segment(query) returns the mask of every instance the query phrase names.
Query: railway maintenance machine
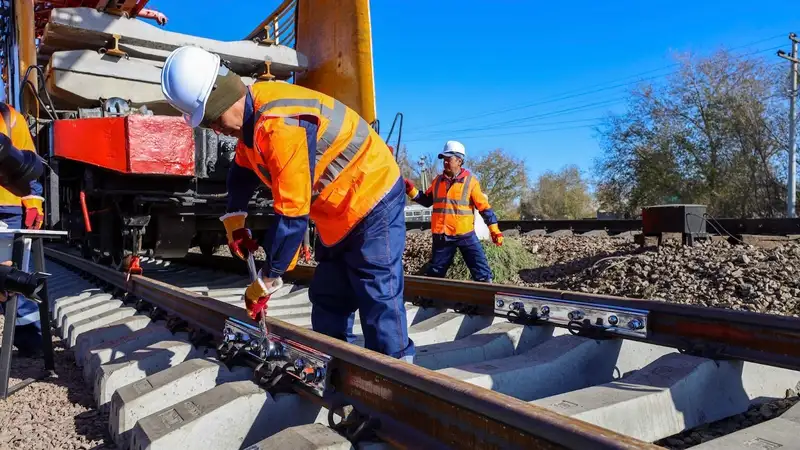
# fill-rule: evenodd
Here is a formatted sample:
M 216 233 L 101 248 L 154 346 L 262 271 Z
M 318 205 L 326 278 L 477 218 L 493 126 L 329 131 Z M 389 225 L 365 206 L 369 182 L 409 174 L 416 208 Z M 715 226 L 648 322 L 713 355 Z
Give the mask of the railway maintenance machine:
M 48 228 L 68 231 L 70 241 L 81 248 L 85 257 L 127 270 L 136 265 L 141 254 L 173 259 L 184 256 L 191 247 L 198 246 L 206 255 L 225 242 L 224 228 L 218 217 L 224 213 L 226 169 L 233 158 L 236 141 L 207 129 L 192 130 L 166 101 L 160 90 L 161 67 L 169 53 L 183 44 L 196 45 L 216 54 L 248 84 L 259 82 L 291 82 L 337 97 L 377 128 L 369 5 L 368 0 L 286 0 L 241 40 L 226 42 L 167 31 L 163 27 L 169 18 L 147 7 L 148 0 L 1 0 L 3 73 L 7 101 L 26 116 L 38 151 L 50 167 L 43 180 Z M 251 198 L 248 224 L 259 239 L 269 226 L 272 208 L 269 190 L 263 188 Z

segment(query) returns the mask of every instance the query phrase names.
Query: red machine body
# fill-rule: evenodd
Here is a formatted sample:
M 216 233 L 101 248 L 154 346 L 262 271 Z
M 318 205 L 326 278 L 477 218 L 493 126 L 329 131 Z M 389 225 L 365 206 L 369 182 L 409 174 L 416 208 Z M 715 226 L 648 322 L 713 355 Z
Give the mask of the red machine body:
M 121 173 L 143 175 L 166 175 L 190 177 L 195 175 L 195 143 L 193 131 L 180 117 L 131 115 L 125 117 L 89 118 L 54 121 L 53 126 L 53 152 L 55 157 L 76 161 Z

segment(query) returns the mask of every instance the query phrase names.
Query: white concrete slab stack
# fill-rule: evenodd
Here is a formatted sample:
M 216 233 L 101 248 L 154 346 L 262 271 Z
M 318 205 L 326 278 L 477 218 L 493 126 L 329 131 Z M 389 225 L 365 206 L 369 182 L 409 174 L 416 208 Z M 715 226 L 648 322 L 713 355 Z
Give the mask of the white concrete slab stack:
M 55 97 L 77 107 L 96 107 L 100 98 L 120 97 L 131 102 L 134 108 L 146 106 L 157 115 L 177 115 L 176 110 L 169 106 L 161 91 L 160 82 L 162 61 L 158 61 L 136 58 L 120 58 L 101 54 L 94 50 L 67 50 L 53 52 L 48 65 L 47 89 Z M 241 77 L 246 85 L 251 85 L 255 80 L 250 77 Z
M 58 103 L 70 108 L 99 106 L 101 98 L 119 97 L 130 101 L 135 108 L 145 105 L 156 114 L 174 115 L 160 91 L 160 79 L 161 67 L 171 51 L 185 45 L 194 45 L 217 54 L 248 84 L 253 84 L 253 75 L 264 73 L 266 60 L 271 62 L 270 71 L 279 80 L 287 79 L 295 72 L 307 70 L 308 58 L 289 47 L 278 45 L 262 45 L 252 41 L 219 41 L 167 31 L 139 19 L 121 17 L 84 7 L 74 8 L 57 8 L 52 11 L 50 20 L 45 29 L 39 53 L 39 62 L 47 66 L 47 88 Z M 100 53 L 100 49 L 114 47 L 114 34 L 119 36 L 118 48 L 128 54 L 124 57 Z

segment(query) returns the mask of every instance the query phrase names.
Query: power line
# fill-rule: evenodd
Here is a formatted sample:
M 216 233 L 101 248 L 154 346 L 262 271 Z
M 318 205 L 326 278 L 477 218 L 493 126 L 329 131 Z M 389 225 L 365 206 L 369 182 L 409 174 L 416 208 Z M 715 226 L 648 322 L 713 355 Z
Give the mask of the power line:
M 556 131 L 560 131 L 578 129 L 583 129 L 592 128 L 595 124 L 588 125 L 554 128 L 542 130 L 532 130 L 509 133 L 504 133 L 470 136 L 460 136 L 461 139 L 481 138 L 510 136 L 519 135 L 527 135 L 538 134 Z M 409 139 L 403 142 L 416 142 L 432 140 L 432 138 L 421 138 L 419 139 Z
M 636 77 L 651 73 L 669 69 L 680 65 L 680 63 L 674 63 L 667 66 L 643 72 L 592 86 L 594 89 L 586 90 L 573 90 L 564 92 L 559 94 L 555 94 L 555 98 L 546 97 L 542 100 L 501 109 L 482 113 L 478 115 L 468 116 L 454 119 L 443 122 L 425 125 L 416 128 L 410 131 L 411 133 L 434 127 L 472 120 L 498 114 L 505 113 L 556 102 L 573 98 L 581 97 L 623 87 L 642 82 L 661 78 L 676 73 L 675 71 L 660 75 L 653 76 L 629 82 L 619 83 L 619 81 Z M 731 51 L 770 41 L 783 36 L 783 34 L 781 34 L 732 48 Z M 776 50 L 779 46 L 770 48 L 758 50 L 736 56 L 739 58 L 770 51 Z M 601 87 L 610 83 L 617 83 L 611 86 Z M 448 130 L 442 130 L 443 133 Z
M 519 132 L 486 134 L 470 134 L 460 137 L 464 139 L 473 138 L 496 137 L 531 134 L 574 129 L 590 128 L 596 126 L 603 117 L 598 117 L 587 119 L 576 119 L 564 121 L 545 123 L 532 123 L 518 124 L 522 122 L 574 113 L 574 112 L 595 110 L 611 104 L 615 104 L 627 98 L 623 96 L 605 100 L 538 114 L 494 123 L 478 127 L 465 128 L 452 130 L 434 130 L 412 137 L 404 142 L 417 142 L 433 140 L 444 134 L 461 133 L 472 133 L 484 131 L 490 131 L 536 127 L 540 126 L 584 122 L 595 122 L 588 125 L 580 126 L 554 128 L 544 130 L 538 129 Z M 761 53 L 779 48 L 779 46 L 768 49 L 763 49 L 736 57 L 741 58 L 752 54 Z M 781 64 L 777 63 L 767 66 L 771 68 Z
M 487 128 L 482 128 L 464 129 L 459 131 L 464 133 L 484 131 L 506 130 L 523 129 L 531 129 L 537 127 L 543 127 L 559 125 L 581 123 L 586 122 L 590 122 L 589 126 L 593 126 L 599 124 L 604 117 L 592 117 L 592 118 L 540 123 L 507 126 L 503 127 Z M 429 135 L 424 135 L 411 139 L 410 141 L 417 141 L 415 142 L 439 139 L 439 136 Z
M 494 123 L 478 127 L 474 127 L 454 130 L 435 130 L 412 137 L 418 140 L 424 138 L 432 138 L 444 134 L 468 132 L 494 130 L 512 128 L 517 128 L 521 126 L 534 126 L 537 124 L 518 124 L 521 122 L 570 114 L 580 111 L 590 111 L 616 104 L 625 99 L 625 97 L 618 97 L 596 102 L 538 114 Z

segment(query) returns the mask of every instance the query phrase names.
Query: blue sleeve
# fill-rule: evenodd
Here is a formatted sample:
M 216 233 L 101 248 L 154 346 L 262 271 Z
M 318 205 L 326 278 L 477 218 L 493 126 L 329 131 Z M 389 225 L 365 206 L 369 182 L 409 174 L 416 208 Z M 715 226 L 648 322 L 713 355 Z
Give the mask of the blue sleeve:
M 486 210 L 482 211 L 480 211 L 480 215 L 481 215 L 484 221 L 487 226 L 490 225 L 495 224 L 499 221 L 498 220 L 495 214 L 491 208 L 487 208 Z
M 246 211 L 250 200 L 253 194 L 260 183 L 260 180 L 256 174 L 250 170 L 240 166 L 233 160 L 227 175 L 227 187 L 228 195 L 226 212 L 231 212 Z
M 262 270 L 262 274 L 269 278 L 276 278 L 282 275 L 290 265 L 293 258 L 303 241 L 309 220 L 309 216 L 291 217 L 275 214 L 275 221 L 266 234 L 263 246 L 267 254 L 267 258 Z M 316 139 L 318 127 L 316 123 L 301 119 L 298 124 L 306 129 L 306 139 L 308 154 L 310 176 L 309 179 L 313 186 L 316 157 Z
M 433 196 L 427 194 L 422 191 L 419 191 L 416 197 L 411 200 L 425 207 L 431 207 L 433 203 Z
M 294 217 L 288 217 L 281 215 L 276 215 L 276 220 L 265 236 L 264 245 L 267 255 L 267 259 L 262 269 L 262 274 L 269 278 L 276 278 L 282 275 L 289 266 L 295 254 L 302 243 L 309 220 L 308 216 Z
M 38 196 L 43 196 L 43 188 L 40 182 L 36 179 L 30 181 L 30 189 L 31 191 L 29 195 Z

